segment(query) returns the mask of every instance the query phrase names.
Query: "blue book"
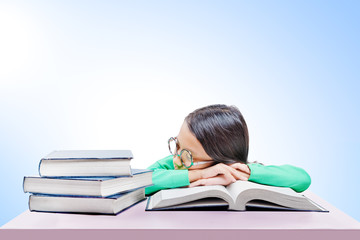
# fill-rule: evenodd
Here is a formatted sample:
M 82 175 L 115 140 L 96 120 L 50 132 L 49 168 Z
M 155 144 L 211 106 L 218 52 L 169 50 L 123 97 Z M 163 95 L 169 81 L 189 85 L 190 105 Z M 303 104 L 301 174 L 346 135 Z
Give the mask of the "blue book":
M 132 176 L 106 177 L 86 177 L 66 178 L 30 176 L 24 176 L 23 188 L 24 192 L 38 193 L 42 194 L 55 195 L 82 196 L 105 197 L 131 190 L 152 185 L 152 171 L 145 169 L 132 169 Z
M 131 171 L 130 162 L 133 157 L 131 150 L 61 150 L 59 151 L 54 151 L 49 154 L 40 160 L 39 167 L 39 175 L 49 177 L 71 177 L 94 176 L 124 176 L 126 175 L 131 176 Z
M 145 199 L 145 188 L 139 188 L 139 189 L 111 196 L 112 197 L 97 197 L 75 196 L 60 196 L 42 195 L 34 194 L 29 196 L 29 211 L 45 212 L 68 213 L 100 214 L 117 214 L 122 211 Z

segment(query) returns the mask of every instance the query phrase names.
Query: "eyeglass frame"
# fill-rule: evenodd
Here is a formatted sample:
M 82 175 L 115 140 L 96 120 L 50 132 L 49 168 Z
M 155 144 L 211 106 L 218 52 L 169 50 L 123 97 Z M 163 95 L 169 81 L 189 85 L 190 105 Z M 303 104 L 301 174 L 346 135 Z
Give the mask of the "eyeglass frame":
M 179 146 L 177 137 L 170 137 L 168 141 L 168 145 L 169 151 L 173 156 L 178 156 L 180 158 L 182 165 L 179 166 L 178 164 L 174 163 L 178 168 L 184 167 L 188 169 L 194 165 L 196 165 L 205 164 L 205 161 L 194 163 L 193 158 L 191 151 L 186 149 L 182 149 L 178 155 L 178 152 Z M 182 153 L 186 151 L 189 154 L 191 158 L 191 162 L 190 166 L 186 166 L 182 158 L 181 157 Z M 170 141 L 173 140 L 174 140 L 176 144 L 176 154 L 172 153 L 170 145 Z M 208 160 L 207 162 L 211 161 L 210 160 Z M 212 161 L 214 161 L 215 160 L 211 160 Z
M 177 137 L 170 137 L 168 141 L 168 145 L 169 151 L 173 156 L 178 156 L 180 158 L 182 165 L 180 165 L 180 166 L 175 163 L 175 165 L 179 168 L 183 167 L 184 166 L 186 168 L 190 168 L 194 164 L 192 155 L 191 151 L 190 151 L 186 149 L 182 149 L 180 152 L 180 154 L 178 154 L 178 146 L 179 146 L 178 142 Z M 189 154 L 191 158 L 191 162 L 190 166 L 186 166 L 182 158 L 181 157 L 182 153 L 186 151 Z M 176 145 L 176 148 L 175 153 L 172 153 L 170 143 L 171 140 L 175 141 Z

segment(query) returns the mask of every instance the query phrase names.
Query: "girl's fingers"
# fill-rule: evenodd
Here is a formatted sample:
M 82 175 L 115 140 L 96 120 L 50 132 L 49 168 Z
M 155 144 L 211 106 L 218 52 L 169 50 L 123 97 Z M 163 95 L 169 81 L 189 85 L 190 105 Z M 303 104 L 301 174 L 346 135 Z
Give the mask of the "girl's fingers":
M 218 176 L 224 175 L 224 176 L 229 182 L 233 182 L 237 180 L 248 180 L 249 176 L 249 170 L 245 168 L 240 164 L 237 166 L 238 165 L 229 166 L 225 164 L 221 163 L 218 164 L 213 166 L 202 170 L 200 171 L 203 171 L 202 178 L 206 179 L 208 178 L 212 178 Z M 236 168 L 240 168 L 245 170 L 246 171 L 239 170 Z
M 231 167 L 239 170 L 245 173 L 250 174 L 250 167 L 249 169 L 248 165 L 240 163 L 235 163 L 230 165 Z
M 225 178 L 225 183 L 221 184 L 223 185 L 227 185 L 231 183 L 236 181 L 240 176 L 238 176 L 237 170 L 234 169 L 224 164 L 218 164 L 218 175 L 211 178 L 213 179 L 217 179 L 214 177 L 221 177 Z
M 241 173 L 239 180 L 246 181 L 249 179 L 250 175 L 243 173 Z
M 226 167 L 229 171 L 234 176 L 236 180 L 241 180 L 245 181 L 248 180 L 249 176 L 250 175 L 246 173 L 238 170 L 230 166 L 225 165 Z
M 204 186 L 204 185 L 206 181 L 206 179 L 200 179 L 198 180 L 197 180 L 193 182 L 189 185 L 189 187 Z
M 202 186 L 217 185 L 221 185 L 226 186 L 232 183 L 233 181 L 231 180 L 230 182 L 229 178 L 225 177 L 225 175 L 218 175 L 220 176 L 204 179 L 200 179 L 191 183 L 189 186 L 190 187 Z M 235 179 L 234 180 L 235 182 Z

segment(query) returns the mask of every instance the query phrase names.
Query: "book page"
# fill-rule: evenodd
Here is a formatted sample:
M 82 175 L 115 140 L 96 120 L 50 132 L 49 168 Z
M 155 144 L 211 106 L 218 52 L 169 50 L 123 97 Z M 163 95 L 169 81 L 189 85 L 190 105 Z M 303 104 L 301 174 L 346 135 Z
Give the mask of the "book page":
M 190 188 L 186 188 L 172 189 L 162 190 L 152 196 L 152 208 L 160 208 L 172 206 L 181 204 L 205 198 L 214 197 L 222 199 L 232 204 L 233 204 L 233 200 L 224 186 L 216 185 L 218 186 L 202 186 Z
M 302 196 L 291 189 L 290 188 L 278 187 L 260 184 L 255 183 L 248 181 L 243 181 L 239 180 L 234 183 L 227 186 L 227 189 L 234 200 L 244 191 L 250 189 L 259 189 L 266 190 L 279 193 L 282 194 L 295 197 L 302 197 Z
M 309 201 L 302 195 L 296 192 L 290 188 L 270 186 L 266 185 L 259 184 L 247 181 L 238 181 L 226 187 L 231 195 L 236 198 L 236 205 L 230 205 L 228 209 L 241 210 L 245 210 L 246 205 L 249 201 L 256 200 L 262 200 L 291 209 L 320 211 L 323 210 Z
M 249 181 L 243 181 L 239 180 L 227 186 L 226 188 L 228 191 L 233 200 L 234 204 L 235 203 L 238 196 L 243 192 L 254 187 Z M 230 205 L 230 208 L 232 209 L 236 206 Z

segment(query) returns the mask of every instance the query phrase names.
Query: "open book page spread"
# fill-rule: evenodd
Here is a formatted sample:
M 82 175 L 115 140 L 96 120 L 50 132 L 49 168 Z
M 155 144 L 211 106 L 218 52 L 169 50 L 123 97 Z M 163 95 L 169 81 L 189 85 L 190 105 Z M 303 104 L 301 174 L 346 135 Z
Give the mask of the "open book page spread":
M 307 210 L 322 211 L 323 209 L 309 201 L 307 198 L 289 188 L 277 187 L 258 184 L 247 181 L 237 181 L 227 187 L 228 191 L 233 197 L 237 197 L 234 205 L 230 205 L 229 209 L 238 210 L 245 210 L 246 205 L 249 201 L 256 200 L 262 200 L 286 207 L 290 209 Z
M 228 192 L 224 186 L 204 186 L 189 188 L 171 189 L 167 190 L 163 190 L 157 193 L 152 196 L 152 202 L 151 207 L 157 208 L 161 208 L 165 207 L 172 206 L 194 201 L 198 199 L 204 198 L 215 197 L 223 199 L 227 202 L 233 202 Z
M 238 181 L 226 187 L 217 185 L 218 186 L 203 186 L 191 188 L 170 189 L 162 190 L 150 197 L 147 209 L 178 209 L 186 207 L 211 207 L 228 205 L 228 210 L 245 211 L 249 207 L 266 208 L 276 210 L 282 209 L 302 211 L 327 211 L 301 194 L 296 192 L 290 188 L 277 187 L 259 184 L 247 181 Z
M 227 189 L 234 199 L 236 199 L 242 191 L 243 192 L 250 189 L 259 189 L 277 192 L 278 193 L 290 196 L 303 198 L 303 196 L 297 193 L 291 189 L 289 188 L 271 186 L 259 184 L 248 181 L 236 181 L 236 182 L 227 186 Z

